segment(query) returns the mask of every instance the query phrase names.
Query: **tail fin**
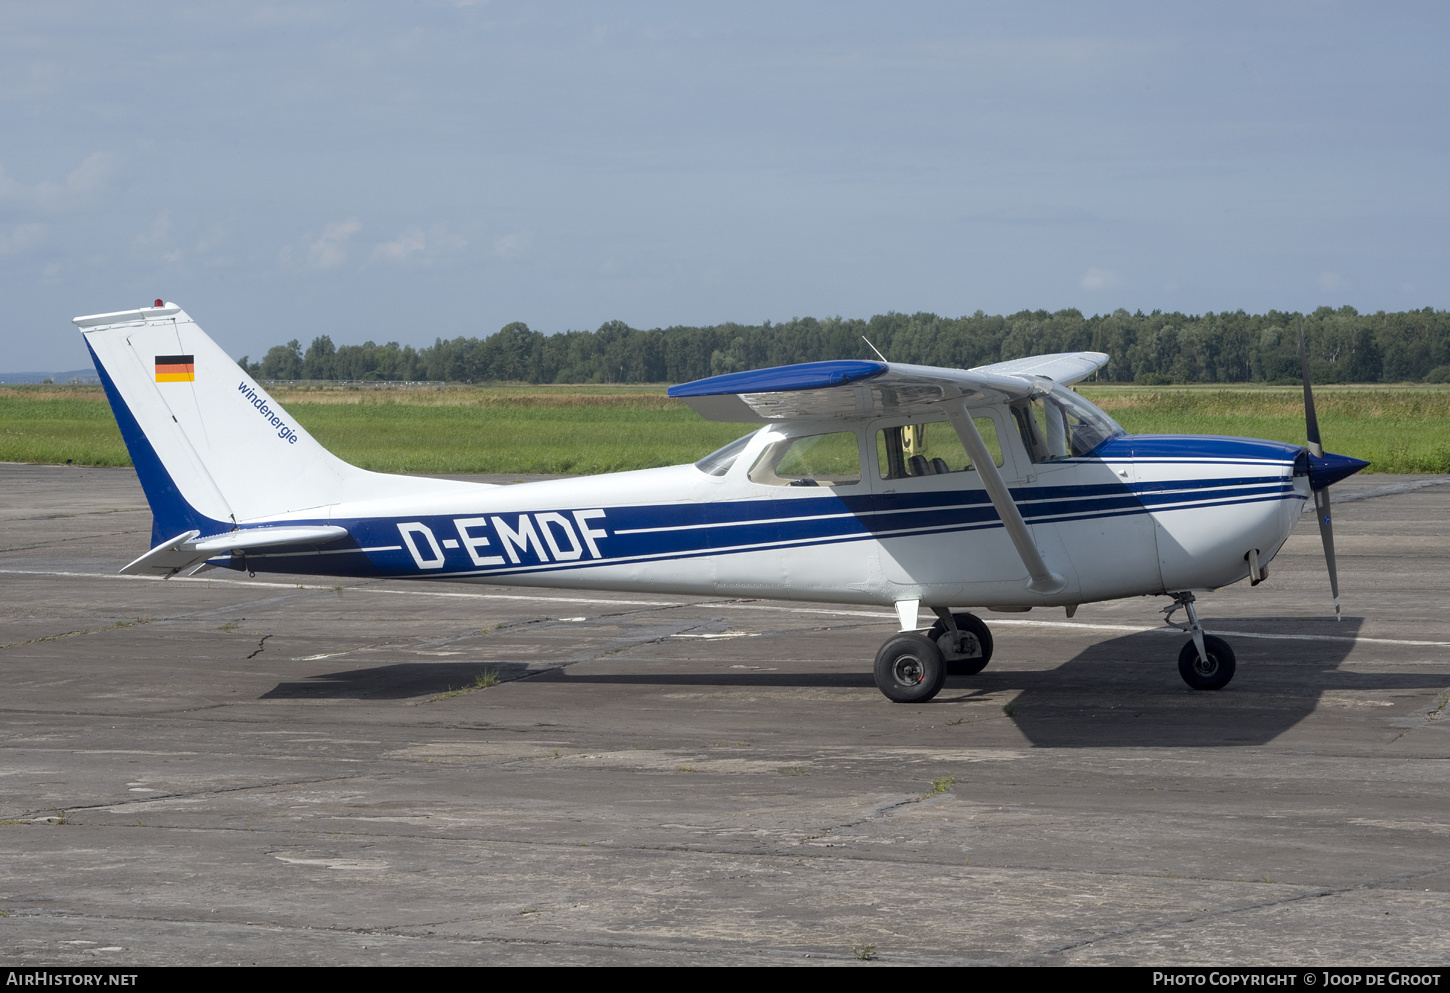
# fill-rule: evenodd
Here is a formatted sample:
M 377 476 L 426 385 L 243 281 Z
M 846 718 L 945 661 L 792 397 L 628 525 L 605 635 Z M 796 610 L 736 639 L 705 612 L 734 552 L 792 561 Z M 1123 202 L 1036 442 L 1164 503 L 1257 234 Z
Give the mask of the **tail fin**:
M 232 530 L 240 523 L 288 516 L 327 517 L 326 508 L 349 498 L 401 495 L 426 482 L 436 489 L 438 482 L 372 473 L 349 465 L 329 453 L 224 352 L 176 304 L 158 302 L 153 308 L 74 318 L 83 333 L 154 516 L 152 546 L 192 529 L 204 536 Z

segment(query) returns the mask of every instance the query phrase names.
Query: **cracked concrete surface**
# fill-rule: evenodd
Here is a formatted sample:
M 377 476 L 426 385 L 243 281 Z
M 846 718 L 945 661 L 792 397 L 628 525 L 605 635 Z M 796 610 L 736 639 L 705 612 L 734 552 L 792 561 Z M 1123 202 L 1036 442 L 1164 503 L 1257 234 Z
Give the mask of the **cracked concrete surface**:
M 1258 589 L 1241 586 L 1199 598 L 1208 629 L 1233 632 L 1240 674 L 1221 694 L 1189 692 L 1175 673 L 1179 637 L 1152 631 L 1158 602 L 1086 605 L 1076 615 L 989 615 L 999 654 L 979 676 L 954 678 L 932 705 L 892 706 L 873 688 L 869 661 L 895 625 L 888 610 L 691 598 L 213 574 L 165 583 L 113 575 L 146 546 L 151 521 L 131 471 L 0 465 L 0 674 L 0 957 L 15 964 L 190 963 L 853 964 L 853 945 L 875 945 L 876 963 L 1445 965 L 1450 958 L 1450 736 L 1450 624 L 1443 615 L 1450 572 L 1450 488 L 1433 479 L 1357 477 L 1335 491 L 1345 623 L 1334 625 L 1313 520 L 1307 517 Z

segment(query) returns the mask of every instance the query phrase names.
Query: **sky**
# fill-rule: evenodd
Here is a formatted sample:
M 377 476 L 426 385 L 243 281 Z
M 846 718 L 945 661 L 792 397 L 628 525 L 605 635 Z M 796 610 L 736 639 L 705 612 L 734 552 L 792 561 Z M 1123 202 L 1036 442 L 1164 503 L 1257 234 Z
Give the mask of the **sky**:
M 1036 309 L 1224 311 L 1353 306 L 1364 312 L 1450 306 L 1450 61 L 1445 56 L 1450 7 L 1432 3 L 622 3 L 47 3 L 0 5 L 0 370 L 74 370 L 90 364 L 71 317 L 147 305 L 158 296 L 180 304 L 234 357 L 293 339 L 431 344 L 436 337 L 484 336 L 515 320 L 541 331 L 592 330 L 612 319 L 640 328 L 925 311 L 951 316 Z

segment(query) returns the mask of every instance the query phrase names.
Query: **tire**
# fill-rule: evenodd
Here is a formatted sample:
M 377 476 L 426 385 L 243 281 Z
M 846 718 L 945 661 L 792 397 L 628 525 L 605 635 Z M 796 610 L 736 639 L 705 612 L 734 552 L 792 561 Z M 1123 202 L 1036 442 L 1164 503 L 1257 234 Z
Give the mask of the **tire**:
M 1236 657 L 1229 644 L 1222 639 L 1211 635 L 1204 635 L 1204 642 L 1207 666 L 1200 660 L 1195 642 L 1190 639 L 1180 651 L 1178 664 L 1181 677 L 1192 688 L 1198 690 L 1219 690 L 1231 682 L 1236 670 Z
M 888 640 L 877 653 L 874 669 L 875 680 L 882 693 L 894 702 L 905 703 L 923 703 L 929 701 L 940 691 L 946 676 L 945 662 L 937 645 L 923 636 L 915 633 L 902 633 Z
M 994 645 L 992 636 L 986 624 L 974 614 L 963 612 L 952 615 L 959 631 L 973 636 L 977 640 L 979 653 L 971 652 L 964 654 L 958 652 L 951 642 L 950 632 L 944 623 L 938 620 L 928 632 L 927 638 L 937 645 L 945 658 L 947 676 L 973 675 L 983 670 L 989 663 L 993 653 Z

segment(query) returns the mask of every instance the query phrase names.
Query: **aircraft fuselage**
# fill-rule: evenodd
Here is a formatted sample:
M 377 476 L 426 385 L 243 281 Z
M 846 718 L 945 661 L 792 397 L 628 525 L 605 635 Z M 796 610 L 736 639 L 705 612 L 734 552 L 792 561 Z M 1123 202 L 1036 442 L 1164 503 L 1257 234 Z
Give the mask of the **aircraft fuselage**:
M 814 426 L 786 423 L 757 431 L 725 475 L 713 476 L 691 465 L 513 485 L 455 489 L 433 496 L 360 501 L 246 522 L 243 527 L 288 523 L 341 525 L 349 538 L 318 548 L 285 547 L 212 560 L 235 568 L 303 574 L 387 576 L 514 585 L 883 604 L 916 599 L 926 606 L 1050 606 L 1229 585 L 1248 576 L 1251 548 L 1265 566 L 1288 536 L 1310 493 L 1299 446 L 1256 440 L 1183 436 L 1116 436 L 1089 456 L 1033 464 L 1007 445 L 1002 470 L 1040 551 L 1067 585 L 1051 595 L 1028 592 L 1026 571 L 976 473 L 971 471 L 916 478 L 883 479 L 862 425 L 862 481 L 849 485 L 796 486 L 755 483 L 747 475 L 758 454 L 780 438 Z

